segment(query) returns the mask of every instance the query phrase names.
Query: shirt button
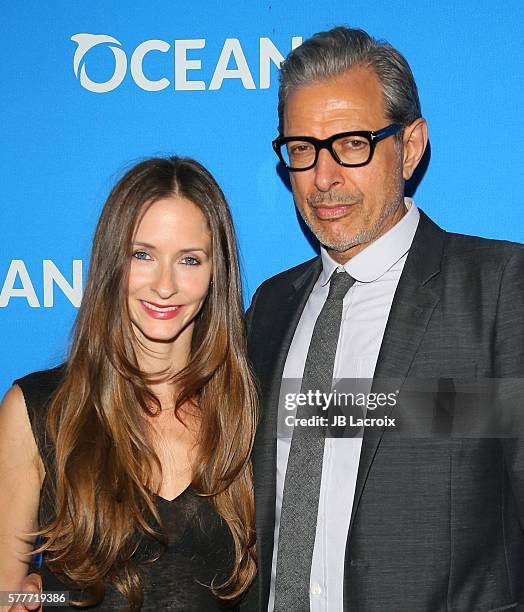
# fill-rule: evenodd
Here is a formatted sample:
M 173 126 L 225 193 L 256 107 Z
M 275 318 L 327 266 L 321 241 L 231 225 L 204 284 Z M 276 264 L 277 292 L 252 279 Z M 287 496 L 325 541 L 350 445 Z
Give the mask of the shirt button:
M 310 591 L 311 595 L 315 597 L 319 597 L 321 595 L 322 591 L 321 586 L 317 583 L 313 583 L 311 586 Z

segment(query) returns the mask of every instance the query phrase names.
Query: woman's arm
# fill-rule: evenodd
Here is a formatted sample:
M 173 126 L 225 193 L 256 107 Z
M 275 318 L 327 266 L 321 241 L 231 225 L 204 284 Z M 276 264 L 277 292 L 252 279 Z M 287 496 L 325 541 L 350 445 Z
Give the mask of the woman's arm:
M 19 387 L 15 386 L 9 390 L 0 406 L 0 591 L 16 591 L 20 589 L 27 572 L 34 539 L 23 535 L 39 528 L 37 520 L 40 490 L 44 475 L 44 470 L 32 431 L 23 395 Z

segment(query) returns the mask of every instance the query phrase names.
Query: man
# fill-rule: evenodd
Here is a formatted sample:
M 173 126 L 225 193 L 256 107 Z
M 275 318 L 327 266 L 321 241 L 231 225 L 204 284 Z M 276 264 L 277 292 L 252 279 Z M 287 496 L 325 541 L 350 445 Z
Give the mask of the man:
M 401 395 L 406 379 L 450 380 L 524 376 L 524 247 L 516 244 L 445 233 L 403 195 L 405 182 L 412 177 L 427 145 L 427 126 L 421 114 L 416 85 L 407 62 L 396 50 L 356 29 L 337 28 L 314 36 L 289 54 L 282 66 L 279 99 L 279 135 L 273 147 L 288 168 L 296 208 L 321 244 L 321 256 L 267 280 L 256 292 L 248 313 L 248 337 L 251 359 L 262 390 L 262 414 L 253 456 L 257 523 L 259 578 L 245 605 L 247 610 L 388 612 L 524 610 L 524 447 L 516 438 L 429 436 L 415 438 L 366 427 L 363 437 L 314 437 L 296 423 L 290 435 L 278 435 L 284 409 L 279 403 L 280 390 L 291 379 L 302 378 L 302 390 L 322 387 L 327 379 L 397 379 Z

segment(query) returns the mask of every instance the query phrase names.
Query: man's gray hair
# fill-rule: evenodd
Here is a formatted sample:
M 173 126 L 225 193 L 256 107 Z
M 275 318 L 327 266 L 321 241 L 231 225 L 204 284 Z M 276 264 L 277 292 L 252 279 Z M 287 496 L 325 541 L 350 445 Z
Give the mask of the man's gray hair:
M 305 41 L 297 48 L 291 51 L 281 66 L 278 109 L 279 121 L 279 132 L 283 134 L 283 119 L 285 104 L 289 93 L 296 88 L 332 78 L 341 75 L 354 66 L 365 66 L 374 70 L 382 86 L 386 115 L 391 122 L 405 126 L 422 116 L 417 88 L 412 72 L 405 58 L 386 41 L 375 39 L 361 29 L 337 27 L 328 31 L 318 33 Z

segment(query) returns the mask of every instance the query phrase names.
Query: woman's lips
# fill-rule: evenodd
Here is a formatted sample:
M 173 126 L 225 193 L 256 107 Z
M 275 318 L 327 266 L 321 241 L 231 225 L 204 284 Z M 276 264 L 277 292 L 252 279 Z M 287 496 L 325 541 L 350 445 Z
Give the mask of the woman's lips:
M 172 319 L 178 315 L 182 307 L 181 305 L 168 305 L 164 306 L 143 300 L 139 300 L 145 312 L 151 317 L 155 319 L 166 320 Z

